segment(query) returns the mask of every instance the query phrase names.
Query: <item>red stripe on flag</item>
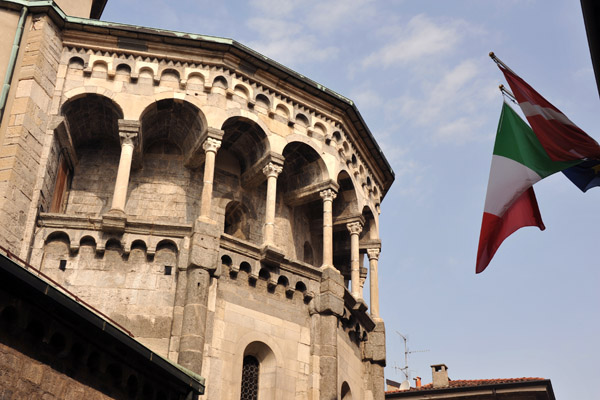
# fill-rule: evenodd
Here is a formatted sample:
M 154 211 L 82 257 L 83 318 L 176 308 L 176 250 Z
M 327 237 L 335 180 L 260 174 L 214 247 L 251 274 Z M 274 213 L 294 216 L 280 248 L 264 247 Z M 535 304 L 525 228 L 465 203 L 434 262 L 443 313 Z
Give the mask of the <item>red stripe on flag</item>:
M 545 229 L 540 213 L 533 188 L 531 187 L 521 195 L 505 213 L 502 218 L 484 211 L 483 217 L 476 266 L 476 273 L 480 273 L 485 270 L 495 253 L 505 239 L 520 228 L 528 226 L 536 226 L 543 230 Z
M 541 115 L 537 114 L 530 116 L 526 116 L 534 132 L 550 158 L 554 161 L 564 161 L 579 160 L 585 158 L 593 158 L 600 159 L 600 147 L 596 141 L 575 125 L 567 125 L 555 119 L 547 119 Z M 545 108 L 551 109 L 563 115 L 563 113 L 550 103 L 517 75 L 499 65 L 499 66 L 511 88 L 515 97 L 520 105 L 525 102 Z

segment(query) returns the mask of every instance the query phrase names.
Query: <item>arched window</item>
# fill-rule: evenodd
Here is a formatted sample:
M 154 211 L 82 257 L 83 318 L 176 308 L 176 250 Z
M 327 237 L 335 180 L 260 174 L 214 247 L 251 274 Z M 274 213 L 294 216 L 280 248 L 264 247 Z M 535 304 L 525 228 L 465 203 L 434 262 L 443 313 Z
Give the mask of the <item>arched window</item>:
M 259 362 L 256 357 L 250 355 L 246 355 L 243 360 L 242 374 L 241 393 L 240 400 L 257 400 L 258 398 L 259 367 Z
M 350 388 L 347 382 L 343 382 L 341 389 L 341 399 L 344 400 L 351 400 L 352 398 L 352 396 Z

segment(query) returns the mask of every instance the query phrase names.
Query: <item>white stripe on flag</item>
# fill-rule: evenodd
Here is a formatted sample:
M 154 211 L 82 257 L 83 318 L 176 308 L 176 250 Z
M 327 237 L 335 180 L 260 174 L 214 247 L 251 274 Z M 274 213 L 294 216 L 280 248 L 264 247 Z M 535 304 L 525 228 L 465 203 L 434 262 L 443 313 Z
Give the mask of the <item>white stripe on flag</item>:
M 518 162 L 503 156 L 493 155 L 492 160 L 484 210 L 486 212 L 497 216 L 502 217 L 506 211 L 521 194 L 536 182 L 542 179 L 537 173 L 524 165 Z
M 556 120 L 566 125 L 570 125 L 574 127 L 578 127 L 574 123 L 567 118 L 564 114 L 555 110 L 535 104 L 532 104 L 529 102 L 518 103 L 526 117 L 532 117 L 530 116 L 540 115 L 547 120 Z

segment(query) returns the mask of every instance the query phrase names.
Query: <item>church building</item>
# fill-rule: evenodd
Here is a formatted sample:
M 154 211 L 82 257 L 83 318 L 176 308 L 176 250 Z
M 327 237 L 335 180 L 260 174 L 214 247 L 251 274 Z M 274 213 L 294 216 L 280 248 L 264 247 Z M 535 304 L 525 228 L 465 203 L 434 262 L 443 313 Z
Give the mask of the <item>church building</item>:
M 0 0 L 0 77 L 4 78 L 0 107 L 0 249 L 37 269 L 51 287 L 93 307 L 154 354 L 205 380 L 205 399 L 325 399 L 384 400 L 385 330 L 379 311 L 378 274 L 380 205 L 395 175 L 353 101 L 230 39 L 99 21 L 107 0 Z M 118 375 L 113 384 L 127 386 L 129 366 L 123 365 L 110 373 Z M 107 373 L 108 364 L 99 359 L 97 373 Z M 133 399 L 145 399 L 141 390 L 128 391 Z M 0 317 L 10 304 L 1 301 Z

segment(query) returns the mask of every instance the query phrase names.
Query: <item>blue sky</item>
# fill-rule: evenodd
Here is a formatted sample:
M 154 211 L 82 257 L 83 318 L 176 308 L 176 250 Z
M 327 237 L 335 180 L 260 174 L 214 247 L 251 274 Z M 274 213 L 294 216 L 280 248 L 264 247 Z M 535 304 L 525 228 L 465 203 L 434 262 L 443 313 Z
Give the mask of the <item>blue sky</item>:
M 530 376 L 551 378 L 557 398 L 587 400 L 595 399 L 600 338 L 600 276 L 597 233 L 600 220 L 600 187 L 583 194 L 559 173 L 534 185 L 546 231 L 526 227 L 506 240 L 485 272 L 475 276 L 475 259 L 494 137 L 502 102 L 497 86 L 505 81 L 487 54 L 492 51 L 586 132 L 599 141 L 600 107 L 579 2 L 570 0 L 386 0 L 293 0 L 215 1 L 110 0 L 103 16 L 104 20 L 232 38 L 354 100 L 395 171 L 397 179 L 382 204 L 380 279 L 381 311 L 387 330 L 388 379 L 403 380 L 402 375 L 392 367 L 404 365 L 403 343 L 396 331 L 409 335 L 410 349 L 429 351 L 409 356 L 410 375 L 431 382 L 430 364 L 446 363 L 451 379 L 480 379 Z

